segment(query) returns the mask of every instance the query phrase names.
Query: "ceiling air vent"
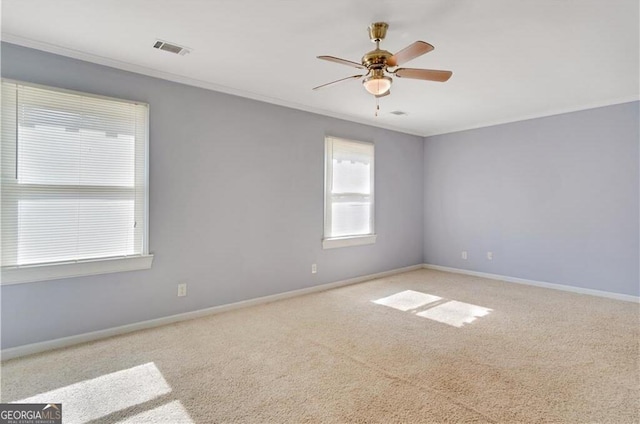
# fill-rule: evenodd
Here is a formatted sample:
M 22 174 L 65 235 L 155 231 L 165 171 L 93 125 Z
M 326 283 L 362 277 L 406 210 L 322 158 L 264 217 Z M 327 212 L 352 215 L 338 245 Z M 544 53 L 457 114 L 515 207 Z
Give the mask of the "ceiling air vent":
M 404 116 L 408 115 L 408 113 L 403 111 L 397 110 L 396 111 L 392 111 L 388 113 L 399 116 Z
M 154 48 L 181 55 L 182 56 L 190 52 L 188 48 L 177 45 L 173 43 L 166 42 L 161 40 L 157 40 L 153 46 Z

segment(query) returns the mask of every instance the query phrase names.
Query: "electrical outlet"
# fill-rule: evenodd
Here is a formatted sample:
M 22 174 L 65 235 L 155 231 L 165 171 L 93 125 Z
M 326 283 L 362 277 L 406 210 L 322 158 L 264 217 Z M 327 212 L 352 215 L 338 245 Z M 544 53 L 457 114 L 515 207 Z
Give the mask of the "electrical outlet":
M 493 258 L 493 253 L 491 252 L 487 252 L 487 258 L 488 260 L 492 260 Z
M 179 297 L 183 297 L 187 295 L 187 284 L 185 283 L 179 283 L 178 286 L 178 291 L 177 296 Z
M 311 270 L 312 274 L 316 274 L 317 272 L 317 266 L 316 264 L 312 264 L 311 266 Z
M 468 258 L 468 256 L 467 251 L 462 251 L 461 254 L 461 256 L 463 260 L 467 260 Z

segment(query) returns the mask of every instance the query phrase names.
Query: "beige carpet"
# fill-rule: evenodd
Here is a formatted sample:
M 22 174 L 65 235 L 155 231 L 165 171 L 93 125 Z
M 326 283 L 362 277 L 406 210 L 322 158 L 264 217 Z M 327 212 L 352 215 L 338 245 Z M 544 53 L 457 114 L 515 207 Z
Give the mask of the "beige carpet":
M 64 422 L 199 423 L 232 422 L 263 423 L 346 422 L 484 422 L 627 423 L 640 422 L 639 340 L 639 308 L 637 304 L 428 270 L 420 270 L 338 289 L 203 318 L 10 361 L 2 363 L 2 401 L 62 402 Z

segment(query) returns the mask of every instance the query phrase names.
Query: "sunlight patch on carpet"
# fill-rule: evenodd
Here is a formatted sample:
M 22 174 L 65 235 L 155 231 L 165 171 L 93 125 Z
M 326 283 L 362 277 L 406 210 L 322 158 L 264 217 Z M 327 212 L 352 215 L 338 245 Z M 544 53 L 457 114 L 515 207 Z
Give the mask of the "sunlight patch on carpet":
M 430 303 L 442 300 L 441 297 L 431 295 L 411 290 L 407 290 L 373 301 L 373 303 L 386 306 L 403 311 L 407 311 L 417 309 Z
M 465 324 L 470 324 L 478 318 L 488 315 L 493 310 L 475 305 L 453 300 L 433 307 L 418 313 L 415 315 L 460 328 Z
M 160 423 L 183 424 L 194 424 L 194 422 L 189 415 L 187 411 L 179 400 L 176 400 L 141 413 L 132 416 L 117 422 L 119 424 L 140 424 L 151 423 L 155 424 Z
M 404 312 L 408 312 L 415 315 L 459 328 L 489 314 L 493 310 L 488 308 L 454 300 L 445 299 L 441 297 L 412 290 L 405 290 L 389 296 L 371 301 L 376 304 L 390 307 Z
M 154 363 L 150 362 L 145 364 L 93 378 L 13 402 L 14 403 L 63 403 L 63 422 L 76 423 L 84 423 L 151 400 L 171 392 L 172 390 Z

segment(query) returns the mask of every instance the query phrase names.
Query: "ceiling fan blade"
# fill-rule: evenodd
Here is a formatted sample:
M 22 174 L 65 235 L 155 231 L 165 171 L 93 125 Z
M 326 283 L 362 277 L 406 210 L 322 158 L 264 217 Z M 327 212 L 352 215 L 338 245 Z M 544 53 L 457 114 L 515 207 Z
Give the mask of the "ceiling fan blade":
M 436 70 L 423 69 L 403 68 L 398 68 L 394 73 L 397 77 L 405 78 L 427 80 L 440 82 L 444 82 L 448 80 L 452 75 L 452 71 Z
M 329 86 L 340 82 L 356 78 L 360 78 L 364 76 L 365 75 L 355 75 L 351 76 L 334 81 L 312 88 L 315 90 Z
M 325 56 L 327 55 L 323 56 L 317 56 L 318 59 L 326 60 L 329 61 L 354 67 L 360 69 L 367 69 L 362 64 L 344 59 L 339 58 L 331 56 Z
M 391 93 L 389 89 L 388 91 L 380 95 L 377 95 L 374 97 L 379 98 L 384 97 L 390 95 L 388 94 L 392 94 Z
M 392 67 L 397 66 L 407 62 L 417 57 L 427 53 L 433 50 L 434 48 L 432 45 L 423 41 L 416 41 L 402 50 L 390 57 L 387 61 L 387 66 Z

